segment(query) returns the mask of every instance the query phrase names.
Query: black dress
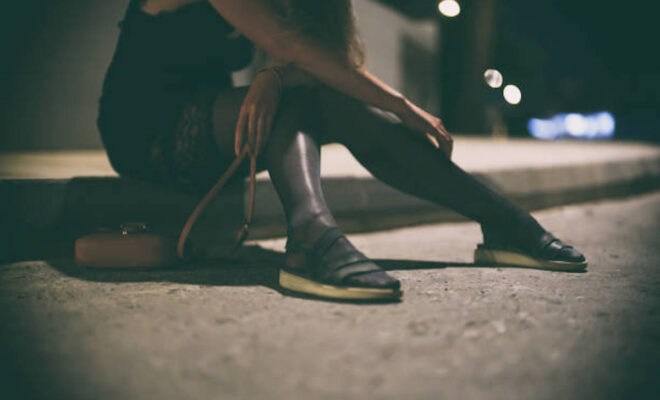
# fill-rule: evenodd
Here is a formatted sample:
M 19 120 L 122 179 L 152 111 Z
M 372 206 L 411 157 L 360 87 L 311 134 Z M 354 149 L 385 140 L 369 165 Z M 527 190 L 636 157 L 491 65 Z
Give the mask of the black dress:
M 188 5 L 172 12 L 166 12 L 153 16 L 140 10 L 141 0 L 131 0 L 124 18 L 120 23 L 120 34 L 116 50 L 105 78 L 99 106 L 98 128 L 112 166 L 120 175 L 203 190 L 208 188 L 231 161 L 222 158 L 213 139 L 212 108 L 218 92 L 232 88 L 230 72 L 247 66 L 252 58 L 253 46 L 247 39 L 240 35 L 205 1 Z

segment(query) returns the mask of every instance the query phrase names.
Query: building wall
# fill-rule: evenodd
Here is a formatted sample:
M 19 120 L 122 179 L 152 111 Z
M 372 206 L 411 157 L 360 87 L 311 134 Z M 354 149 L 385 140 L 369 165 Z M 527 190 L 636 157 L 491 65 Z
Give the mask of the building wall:
M 369 0 L 355 0 L 355 7 L 358 18 L 358 27 L 367 48 L 367 66 L 371 72 L 421 106 L 431 111 L 437 110 L 438 106 L 436 91 L 435 69 L 437 42 L 439 37 L 437 20 L 418 20 L 408 18 L 386 6 Z
M 101 148 L 95 124 L 98 100 L 105 71 L 110 62 L 118 31 L 117 23 L 121 18 L 129 0 L 100 1 L 78 0 L 56 1 L 38 0 L 8 8 L 3 18 L 15 20 L 5 22 L 12 25 L 8 34 L 8 43 L 3 43 L 2 90 L 0 97 L 0 150 L 31 149 L 60 149 Z
M 125 10 L 129 0 L 98 1 L 80 0 L 55 1 L 35 0 L 30 2 L 22 2 L 3 11 L 0 71 L 0 151 L 22 150 L 93 149 L 102 147 L 96 127 L 97 107 L 104 75 L 113 53 L 119 31 L 117 25 Z M 435 23 L 409 20 L 383 5 L 367 0 L 356 0 L 356 9 L 359 19 L 359 27 L 368 49 L 368 67 L 379 77 L 421 104 L 433 109 L 432 58 L 437 33 Z M 237 77 L 237 82 L 246 83 L 246 73 Z

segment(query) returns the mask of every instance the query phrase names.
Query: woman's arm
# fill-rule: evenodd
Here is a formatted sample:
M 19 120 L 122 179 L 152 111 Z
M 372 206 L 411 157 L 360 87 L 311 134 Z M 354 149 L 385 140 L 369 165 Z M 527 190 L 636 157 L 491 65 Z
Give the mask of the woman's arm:
M 298 86 L 311 85 L 318 83 L 318 80 L 312 75 L 298 68 L 292 64 L 288 64 L 277 68 L 281 71 L 282 75 L 282 81 L 284 88 L 289 88 Z
M 268 70 L 272 72 L 276 79 L 282 87 L 282 89 L 318 84 L 319 82 L 314 76 L 296 67 L 292 64 L 288 64 L 284 65 L 280 65 L 262 68 L 260 71 Z
M 319 83 L 319 81 L 312 75 L 298 68 L 292 63 L 286 63 L 264 52 L 263 49 L 257 48 L 254 58 L 254 65 L 258 68 L 259 72 L 266 70 L 276 71 L 277 79 L 282 86 L 282 89 Z
M 397 114 L 407 126 L 419 132 L 432 135 L 447 154 L 451 155 L 452 140 L 439 119 L 426 112 L 409 101 L 401 94 L 362 68 L 353 68 L 342 62 L 318 44 L 282 26 L 277 15 L 261 0 L 208 0 L 219 13 L 239 31 L 267 52 L 285 63 L 290 63 L 317 78 L 322 82 L 337 90 L 369 104 Z
M 405 103 L 402 95 L 375 79 L 365 71 L 353 69 L 341 62 L 321 46 L 306 38 L 302 37 L 295 32 L 282 26 L 278 17 L 262 0 L 208 0 L 220 14 L 239 31 L 263 49 L 269 54 L 285 63 L 291 63 L 315 76 L 329 86 L 359 99 L 365 102 L 395 113 L 403 110 Z

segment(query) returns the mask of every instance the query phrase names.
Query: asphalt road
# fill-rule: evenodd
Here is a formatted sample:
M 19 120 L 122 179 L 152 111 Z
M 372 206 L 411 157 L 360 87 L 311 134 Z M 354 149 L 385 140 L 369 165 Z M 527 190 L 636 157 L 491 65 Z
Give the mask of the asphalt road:
M 242 253 L 248 260 L 232 264 L 215 262 L 183 269 L 151 271 L 99 271 L 76 268 L 70 260 L 24 262 L 0 265 L 0 398 L 79 399 L 314 399 L 349 398 L 406 399 L 470 398 L 475 399 L 553 399 L 660 398 L 660 342 L 660 192 L 640 196 L 556 208 L 533 213 L 547 229 L 585 253 L 590 263 L 587 273 L 565 273 L 526 269 L 474 267 L 471 263 L 472 251 L 481 238 L 476 223 L 441 224 L 348 236 L 368 255 L 379 260 L 401 280 L 405 293 L 401 303 L 363 305 L 312 300 L 280 293 L 275 282 L 284 240 L 259 241 Z

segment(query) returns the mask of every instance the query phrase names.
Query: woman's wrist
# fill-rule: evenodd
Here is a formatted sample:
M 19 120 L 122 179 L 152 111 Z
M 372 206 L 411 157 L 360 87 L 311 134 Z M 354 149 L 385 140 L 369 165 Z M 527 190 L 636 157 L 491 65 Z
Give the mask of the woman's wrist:
M 256 77 L 264 73 L 268 74 L 273 79 L 274 79 L 277 84 L 280 95 L 282 93 L 285 87 L 285 83 L 283 73 L 276 67 L 267 67 L 262 69 L 258 70 L 255 76 Z
M 319 83 L 311 74 L 297 68 L 291 64 L 261 68 L 256 73 L 267 72 L 273 75 L 282 89 L 290 88 L 300 86 L 313 85 Z

